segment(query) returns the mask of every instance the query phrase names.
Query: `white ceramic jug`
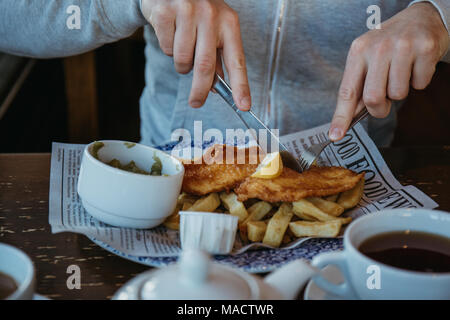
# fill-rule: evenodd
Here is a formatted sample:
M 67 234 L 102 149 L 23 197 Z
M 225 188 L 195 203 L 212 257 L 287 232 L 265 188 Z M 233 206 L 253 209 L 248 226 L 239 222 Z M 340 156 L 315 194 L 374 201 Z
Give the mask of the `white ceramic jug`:
M 209 255 L 202 251 L 196 250 L 187 250 L 182 253 L 178 263 L 161 269 L 150 270 L 139 275 L 125 284 L 122 288 L 117 291 L 113 298 L 119 300 L 204 300 L 246 299 L 250 300 L 271 299 L 294 299 L 304 285 L 318 270 L 302 259 L 293 261 L 268 275 L 264 279 L 251 275 L 240 270 L 211 261 Z

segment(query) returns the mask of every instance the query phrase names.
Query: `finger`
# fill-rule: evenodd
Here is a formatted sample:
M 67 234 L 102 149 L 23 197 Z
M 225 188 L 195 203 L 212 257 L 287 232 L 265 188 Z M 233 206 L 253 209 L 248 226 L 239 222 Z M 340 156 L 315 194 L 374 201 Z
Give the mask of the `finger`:
M 387 93 L 388 97 L 393 100 L 402 100 L 406 98 L 409 92 L 410 81 L 411 77 L 413 58 L 410 51 L 405 48 L 403 52 L 398 50 L 394 55 L 390 65 L 389 71 Z
M 191 91 L 189 99 L 189 103 L 192 107 L 197 108 L 203 105 L 212 86 L 216 68 L 216 59 L 217 39 L 215 30 L 208 24 L 203 23 L 198 26 L 197 35 L 197 42 L 195 52 L 195 58 L 193 70 L 193 78 Z
M 246 111 L 251 108 L 251 98 L 244 51 L 242 44 L 241 33 L 237 16 L 233 11 L 231 21 L 227 23 L 226 28 L 222 33 L 223 45 L 223 57 L 226 69 L 227 69 L 231 87 L 233 92 L 233 98 L 237 107 L 241 110 Z
M 193 65 L 195 45 L 196 45 L 196 27 L 194 24 L 193 16 L 192 7 L 188 6 L 183 6 L 178 12 L 176 20 L 176 28 L 174 40 L 174 63 L 176 71 L 180 73 L 185 74 L 191 71 Z
M 149 17 L 149 21 L 155 31 L 156 36 L 158 40 L 161 49 L 166 55 L 171 56 L 173 55 L 173 50 L 175 30 L 175 16 L 172 11 L 168 9 L 163 12 L 152 12 L 151 16 Z
M 369 65 L 367 74 L 366 76 L 363 94 L 363 100 L 370 114 L 377 118 L 384 118 L 389 114 L 390 108 L 390 101 L 386 98 L 387 85 L 390 63 L 388 56 L 384 55 L 380 55 L 380 56 L 373 58 Z
M 216 71 L 215 71 L 223 80 L 224 78 L 224 73 L 222 61 L 222 51 L 221 49 L 217 49 L 216 54 Z M 211 90 L 213 93 L 217 93 L 217 91 L 212 86 Z
M 348 56 L 344 73 L 338 95 L 336 110 L 333 117 L 329 133 L 330 140 L 335 141 L 340 139 L 344 136 L 353 117 L 359 101 L 361 97 L 364 83 L 364 77 L 366 73 L 366 64 L 362 55 L 354 53 L 351 50 Z
M 224 80 L 224 72 L 222 58 L 223 52 L 222 54 L 222 49 L 217 49 L 216 56 L 216 73 L 218 73 Z
M 435 71 L 436 65 L 434 62 L 422 57 L 418 57 L 414 63 L 412 75 L 411 83 L 414 88 L 418 90 L 422 90 L 426 88 L 431 81 Z
M 366 108 L 366 107 L 362 99 L 363 98 L 361 98 L 358 103 L 354 113 L 352 117 L 352 121 L 354 117 L 365 108 Z

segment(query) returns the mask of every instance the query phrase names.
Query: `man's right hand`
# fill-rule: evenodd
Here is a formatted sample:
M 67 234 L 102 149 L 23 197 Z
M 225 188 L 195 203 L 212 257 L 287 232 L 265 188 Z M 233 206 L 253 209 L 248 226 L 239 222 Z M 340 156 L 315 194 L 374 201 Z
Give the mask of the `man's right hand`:
M 203 105 L 212 86 L 216 69 L 221 70 L 221 58 L 218 53 L 222 52 L 225 66 L 228 72 L 231 87 L 233 91 L 233 97 L 238 108 L 245 111 L 250 109 L 251 103 L 244 52 L 242 44 L 238 14 L 233 10 L 222 0 L 142 0 L 142 13 L 149 23 L 153 26 L 161 48 L 166 55 L 173 56 L 176 70 L 184 75 L 193 69 L 193 80 L 189 99 L 189 103 L 192 107 L 197 108 Z

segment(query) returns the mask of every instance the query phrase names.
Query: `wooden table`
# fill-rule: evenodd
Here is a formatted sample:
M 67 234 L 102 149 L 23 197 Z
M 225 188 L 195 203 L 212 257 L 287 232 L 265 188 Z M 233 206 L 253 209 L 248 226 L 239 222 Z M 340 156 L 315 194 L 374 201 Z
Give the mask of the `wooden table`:
M 150 268 L 123 259 L 108 252 L 93 243 L 85 236 L 72 233 L 52 234 L 48 222 L 48 208 L 50 161 L 50 154 L 0 154 L 0 241 L 11 244 L 24 250 L 34 262 L 37 269 L 37 292 L 53 299 L 109 299 L 117 289 L 134 276 Z M 450 211 L 450 146 L 444 147 L 393 148 L 383 149 L 382 153 L 394 174 L 402 184 L 410 184 L 419 188 L 440 204 L 440 210 Z M 68 289 L 66 282 L 69 276 L 66 269 L 75 263 L 81 270 L 81 289 Z

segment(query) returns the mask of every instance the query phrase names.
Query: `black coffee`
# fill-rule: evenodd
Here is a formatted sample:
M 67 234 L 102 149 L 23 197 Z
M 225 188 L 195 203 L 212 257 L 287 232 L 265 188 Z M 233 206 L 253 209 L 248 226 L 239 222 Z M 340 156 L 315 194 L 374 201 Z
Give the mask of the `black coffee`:
M 439 273 L 450 272 L 450 238 L 423 232 L 411 231 L 402 231 L 383 233 L 372 237 L 364 241 L 359 247 L 359 251 L 376 261 L 398 268 L 422 272 L 432 272 Z
M 18 287 L 17 284 L 14 279 L 10 276 L 1 272 L 0 273 L 0 300 L 5 299 L 9 296 L 15 291 L 16 291 Z

